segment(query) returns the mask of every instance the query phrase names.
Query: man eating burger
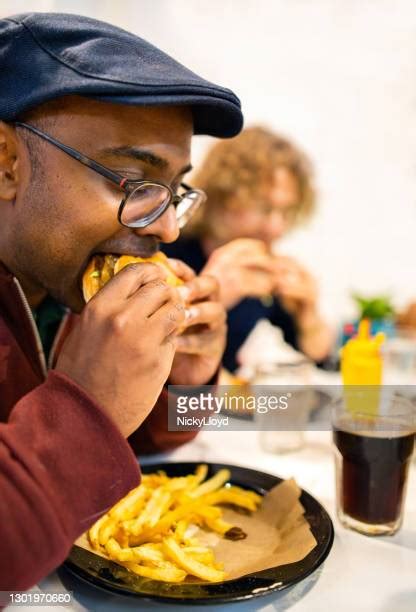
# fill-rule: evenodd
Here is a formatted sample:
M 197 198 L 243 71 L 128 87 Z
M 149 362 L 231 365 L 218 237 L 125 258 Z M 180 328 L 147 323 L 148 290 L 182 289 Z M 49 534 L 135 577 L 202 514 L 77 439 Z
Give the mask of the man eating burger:
M 190 167 L 191 136 L 200 133 L 227 138 L 240 132 L 242 119 L 239 101 L 231 91 L 205 81 L 144 40 L 105 23 L 73 15 L 30 13 L 0 20 L 0 428 L 0 590 L 27 589 L 63 561 L 75 539 L 103 513 L 139 482 L 140 473 L 131 445 L 138 454 L 168 449 L 187 441 L 193 434 L 167 431 L 167 393 L 163 384 L 199 385 L 208 383 L 217 371 L 224 345 L 225 314 L 219 302 L 216 282 L 209 276 L 196 277 L 184 263 L 159 258 L 159 242 L 172 242 L 204 196 L 183 182 Z

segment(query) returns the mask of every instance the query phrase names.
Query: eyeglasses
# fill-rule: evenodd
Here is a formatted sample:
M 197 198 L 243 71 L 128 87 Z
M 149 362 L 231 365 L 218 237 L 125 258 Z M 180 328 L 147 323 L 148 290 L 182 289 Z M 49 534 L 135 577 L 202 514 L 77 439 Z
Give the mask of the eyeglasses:
M 124 226 L 131 228 L 143 228 L 151 224 L 164 214 L 171 204 L 175 207 L 179 227 L 182 228 L 206 199 L 205 193 L 199 189 L 195 189 L 183 183 L 179 187 L 184 191 L 176 195 L 169 186 L 159 182 L 144 180 L 130 180 L 109 169 L 101 164 L 89 158 L 73 148 L 62 143 L 33 126 L 22 122 L 15 122 L 16 126 L 25 128 L 61 150 L 71 157 L 99 174 L 118 186 L 126 194 L 119 205 L 118 214 L 118 222 Z

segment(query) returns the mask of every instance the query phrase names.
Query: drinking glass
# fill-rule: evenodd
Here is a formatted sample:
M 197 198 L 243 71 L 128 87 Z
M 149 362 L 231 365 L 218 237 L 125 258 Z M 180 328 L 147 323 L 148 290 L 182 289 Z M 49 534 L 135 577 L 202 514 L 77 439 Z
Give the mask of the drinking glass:
M 367 412 L 365 408 L 365 392 L 361 392 L 358 410 L 352 409 L 351 390 L 348 397 L 338 400 L 333 407 L 333 437 L 335 448 L 337 511 L 340 522 L 345 526 L 367 535 L 393 535 L 402 525 L 408 471 L 414 446 L 415 428 L 415 408 L 409 400 L 396 394 L 381 399 L 377 412 L 372 404 Z M 369 403 L 373 403 L 374 393 Z
M 267 452 L 280 454 L 300 450 L 304 444 L 304 432 L 314 400 L 313 392 L 309 386 L 312 364 L 306 360 L 287 363 L 272 363 L 262 364 L 257 367 L 255 376 L 251 382 L 255 394 L 272 393 L 274 388 L 283 392 L 286 388 L 290 389 L 290 399 L 287 410 L 270 411 L 266 413 L 255 412 L 255 421 L 259 431 L 260 446 Z

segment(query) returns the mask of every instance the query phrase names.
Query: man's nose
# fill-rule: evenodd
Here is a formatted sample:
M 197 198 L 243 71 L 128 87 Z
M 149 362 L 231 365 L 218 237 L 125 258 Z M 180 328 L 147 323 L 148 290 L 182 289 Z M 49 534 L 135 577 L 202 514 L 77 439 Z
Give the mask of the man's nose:
M 171 204 L 162 215 L 152 223 L 136 232 L 140 235 L 151 235 L 156 237 L 160 242 L 169 243 L 175 241 L 179 236 L 180 231 L 176 214 L 176 208 Z

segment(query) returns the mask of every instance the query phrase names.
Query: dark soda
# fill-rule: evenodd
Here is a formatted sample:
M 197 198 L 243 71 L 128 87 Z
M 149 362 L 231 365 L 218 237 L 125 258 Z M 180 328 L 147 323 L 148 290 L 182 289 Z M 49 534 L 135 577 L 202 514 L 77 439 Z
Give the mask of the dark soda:
M 397 520 L 401 513 L 408 470 L 414 447 L 414 433 L 407 431 L 372 431 L 368 424 L 358 431 L 356 420 L 350 429 L 347 422 L 334 427 L 334 442 L 342 457 L 339 478 L 339 491 L 341 508 L 345 514 L 360 522 L 376 525 L 388 524 Z

